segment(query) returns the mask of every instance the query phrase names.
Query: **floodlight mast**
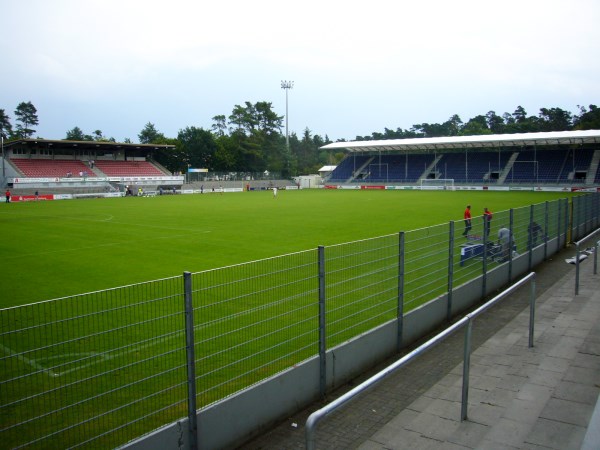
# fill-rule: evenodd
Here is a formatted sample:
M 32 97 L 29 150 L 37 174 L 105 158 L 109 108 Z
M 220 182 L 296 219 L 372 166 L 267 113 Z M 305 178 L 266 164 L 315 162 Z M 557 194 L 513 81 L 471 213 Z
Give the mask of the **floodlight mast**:
M 5 163 L 4 144 L 4 139 L 5 135 L 1 130 L 0 132 L 1 149 L 2 157 L 2 184 L 4 184 L 6 180 L 5 179 Z
M 293 89 L 294 81 L 290 81 L 282 80 L 281 83 L 281 88 L 285 90 L 286 94 L 286 146 L 289 152 L 289 142 L 288 121 L 288 93 L 289 89 Z

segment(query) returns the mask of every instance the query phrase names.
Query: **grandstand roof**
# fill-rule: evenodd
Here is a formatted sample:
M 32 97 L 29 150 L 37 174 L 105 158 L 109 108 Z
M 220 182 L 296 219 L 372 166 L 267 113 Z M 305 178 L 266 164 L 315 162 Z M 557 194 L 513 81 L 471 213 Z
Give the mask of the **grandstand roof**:
M 578 131 L 570 131 L 508 134 L 461 136 L 425 138 L 415 138 L 382 140 L 339 142 L 326 145 L 320 148 L 327 150 L 342 149 L 352 152 L 361 152 L 378 151 L 382 152 L 401 151 L 434 151 L 440 149 L 493 148 L 520 146 L 534 146 L 600 143 L 600 130 L 582 130 Z
M 155 149 L 168 149 L 175 148 L 175 145 L 159 144 L 135 144 L 111 142 L 99 141 L 83 141 L 61 140 L 35 139 L 19 139 L 10 141 L 4 143 L 4 147 L 8 148 L 13 146 L 18 147 L 31 147 L 40 148 L 38 147 L 70 149 L 77 148 L 81 150 L 89 150 L 101 148 L 117 148 L 126 150 Z

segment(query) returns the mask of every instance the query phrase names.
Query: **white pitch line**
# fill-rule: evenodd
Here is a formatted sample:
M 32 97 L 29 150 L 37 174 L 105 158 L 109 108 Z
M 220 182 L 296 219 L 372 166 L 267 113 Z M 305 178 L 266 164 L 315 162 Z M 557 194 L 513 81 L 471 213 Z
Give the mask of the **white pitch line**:
M 26 364 L 51 376 L 54 377 L 60 376 L 57 373 L 40 365 L 34 360 L 30 359 L 18 354 L 7 347 L 1 344 L 0 343 L 0 347 L 7 355 L 16 357 L 17 359 Z
M 105 247 L 117 246 L 121 246 L 125 244 L 125 242 L 114 242 L 110 243 L 104 243 L 91 246 L 84 246 L 72 248 L 40 252 L 20 254 L 5 256 L 5 259 L 15 259 L 33 256 L 61 253 L 76 252 L 84 250 L 88 250 Z M 133 242 L 155 241 L 160 239 L 164 240 L 188 236 L 188 234 L 179 234 L 175 235 L 154 236 L 146 239 L 138 239 Z M 196 231 L 195 234 L 206 234 L 211 233 L 211 231 Z M 128 243 L 133 241 L 129 240 Z
M 36 360 L 33 360 L 17 354 L 7 347 L 0 344 L 0 348 L 7 354 L 15 357 L 26 364 L 53 377 L 58 377 L 66 375 L 109 360 L 143 350 L 176 338 L 180 338 L 184 332 L 180 331 L 170 336 L 152 340 L 142 345 L 131 347 L 129 350 L 119 351 L 109 354 L 93 352 L 81 353 L 69 353 Z M 54 359 L 76 358 L 81 355 L 97 357 L 96 359 L 81 365 L 77 365 L 71 369 L 63 371 L 54 371 L 39 364 L 35 361 L 50 361 Z

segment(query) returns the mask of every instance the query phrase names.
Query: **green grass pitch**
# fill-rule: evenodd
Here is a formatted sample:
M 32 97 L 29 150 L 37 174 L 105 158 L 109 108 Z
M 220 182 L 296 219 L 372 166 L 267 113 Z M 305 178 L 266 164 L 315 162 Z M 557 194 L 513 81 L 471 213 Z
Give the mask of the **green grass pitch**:
M 3 237 L 0 241 L 0 255 L 4 264 L 0 308 L 12 306 L 178 275 L 185 271 L 195 272 L 328 245 L 346 242 L 460 220 L 466 203 L 471 203 L 474 218 L 482 213 L 484 205 L 496 211 L 567 197 L 568 193 L 461 191 L 302 190 L 298 191 L 280 191 L 275 199 L 270 191 L 217 194 L 164 196 L 151 198 L 122 198 L 1 204 L 0 212 Z
M 465 205 L 470 202 L 474 218 L 481 215 L 485 205 L 495 212 L 561 198 L 571 194 L 560 193 L 457 191 L 304 190 L 279 192 L 276 198 L 268 191 L 237 193 L 0 204 L 0 222 L 4 234 L 0 242 L 3 272 L 0 294 L 0 308 L 175 276 L 152 292 L 179 292 L 182 271 L 200 272 L 193 277 L 202 290 L 217 286 L 243 271 L 250 283 L 236 286 L 235 301 L 203 301 L 219 294 L 195 292 L 196 320 L 198 407 L 203 407 L 316 354 L 316 304 L 310 293 L 315 287 L 316 252 L 296 253 L 284 267 L 304 282 L 291 284 L 292 277 L 283 274 L 286 302 L 265 303 L 265 292 L 271 292 L 273 276 L 271 261 L 240 266 L 236 264 L 329 245 L 376 237 L 377 257 L 389 253 L 395 259 L 395 232 L 417 230 L 406 248 L 409 256 L 419 243 L 414 239 L 424 234 L 446 248 L 445 224 L 456 219 L 460 228 Z M 10 308 L 3 310 L 3 336 L 0 351 L 6 357 L 4 365 L 0 364 L 1 396 L 0 423 L 16 426 L 5 433 L 5 444 L 11 448 L 41 437 L 46 448 L 66 447 L 94 437 L 90 448 L 113 448 L 162 425 L 186 416 L 185 351 L 181 309 L 167 295 L 159 301 L 146 301 L 144 284 L 102 297 L 76 297 L 55 302 L 43 302 L 31 308 Z M 369 284 L 389 277 L 385 259 L 367 265 L 370 276 L 361 279 L 347 259 L 337 259 L 346 246 L 327 248 L 329 278 L 328 345 L 335 345 L 396 315 L 395 295 L 380 291 L 374 299 Z M 412 277 L 434 278 L 435 270 L 446 267 L 432 251 L 406 263 L 406 269 L 414 271 Z M 446 288 L 445 273 L 425 289 L 428 298 Z M 404 305 L 413 306 L 423 300 L 406 291 Z M 355 294 L 369 297 L 363 302 L 348 301 Z M 394 243 L 390 250 L 379 250 L 382 241 Z M 54 418 L 60 410 L 59 433 Z M 389 284 L 394 285 L 397 275 L 394 269 Z M 233 265 L 221 271 L 200 271 Z M 259 308 L 261 320 L 254 320 Z

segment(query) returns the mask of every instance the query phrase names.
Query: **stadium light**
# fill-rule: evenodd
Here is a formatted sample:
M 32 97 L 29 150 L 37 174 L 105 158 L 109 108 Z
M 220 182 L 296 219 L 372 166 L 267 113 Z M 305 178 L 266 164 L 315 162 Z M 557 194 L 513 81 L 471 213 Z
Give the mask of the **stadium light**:
M 1 149 L 2 157 L 2 183 L 6 182 L 5 181 L 5 165 L 4 142 L 4 133 L 2 132 L 0 132 Z
M 289 152 L 289 142 L 288 121 L 288 93 L 289 89 L 293 89 L 294 81 L 290 81 L 282 80 L 281 83 L 281 88 L 285 90 L 286 94 L 286 116 L 285 114 L 286 120 L 286 145 Z

